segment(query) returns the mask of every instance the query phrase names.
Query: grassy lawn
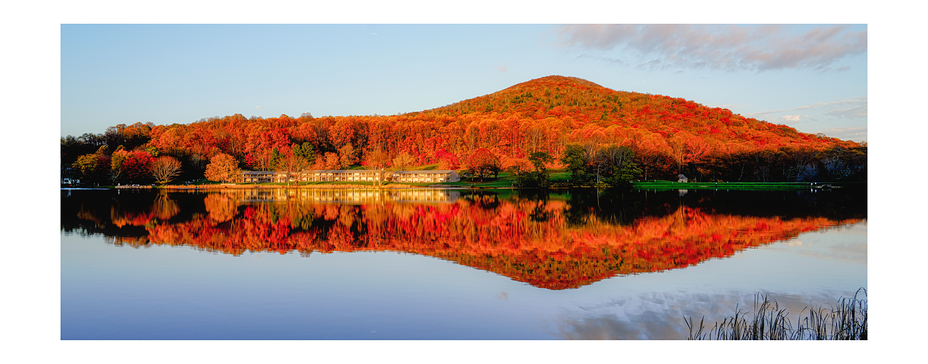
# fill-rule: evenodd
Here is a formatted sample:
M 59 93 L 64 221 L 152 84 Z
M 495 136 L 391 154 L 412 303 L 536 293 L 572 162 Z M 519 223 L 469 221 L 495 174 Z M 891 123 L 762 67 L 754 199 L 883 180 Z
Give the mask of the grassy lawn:
M 515 178 L 510 173 L 502 172 L 498 174 L 497 178 L 485 178 L 481 180 L 480 178 L 462 178 L 462 180 L 457 182 L 449 182 L 441 183 L 438 185 L 447 186 L 467 187 L 496 188 L 509 188 L 515 186 Z
M 866 186 L 866 183 L 843 183 L 843 184 L 824 182 L 817 183 L 799 182 L 691 182 L 684 183 L 662 180 L 632 182 L 632 186 L 637 189 L 664 190 L 690 189 L 695 190 L 771 190 L 807 190 L 821 187 L 827 184 L 836 188 Z M 457 182 L 433 183 L 414 183 L 408 182 L 402 183 L 384 182 L 381 186 L 389 188 L 402 186 L 427 188 L 432 187 L 498 189 L 504 190 L 513 188 L 517 188 L 516 178 L 510 173 L 501 171 L 496 178 L 465 178 Z M 238 183 L 239 186 L 266 186 L 281 187 L 350 185 L 364 187 L 377 188 L 376 182 L 348 181 L 342 182 L 326 181 L 322 182 L 263 183 L 251 184 Z M 570 173 L 564 170 L 557 170 L 551 169 L 549 173 L 552 188 L 574 188 L 569 183 Z M 220 183 L 202 179 L 188 183 L 188 186 L 199 186 L 208 187 L 214 185 L 218 187 Z M 433 170 L 438 168 L 437 164 L 416 166 L 415 170 Z M 352 169 L 362 169 L 362 166 L 353 166 Z M 174 185 L 183 185 L 178 183 Z
M 821 186 L 827 183 L 817 183 L 813 184 L 806 182 L 707 182 L 690 182 L 684 183 L 669 181 L 646 181 L 644 182 L 632 182 L 633 187 L 640 189 L 653 189 L 660 190 L 683 189 L 714 189 L 737 190 L 807 190 L 813 188 L 813 186 Z
M 569 179 L 570 173 L 565 171 L 557 171 L 553 170 L 551 171 L 550 172 L 550 178 L 551 182 L 556 184 L 559 183 L 567 183 Z
M 376 183 L 367 181 L 315 181 L 311 182 L 290 182 L 289 184 L 285 182 L 281 182 L 261 183 L 257 185 L 270 186 L 290 187 L 299 186 L 329 185 L 352 185 L 369 186 L 376 187 Z M 386 185 L 390 183 L 383 183 Z

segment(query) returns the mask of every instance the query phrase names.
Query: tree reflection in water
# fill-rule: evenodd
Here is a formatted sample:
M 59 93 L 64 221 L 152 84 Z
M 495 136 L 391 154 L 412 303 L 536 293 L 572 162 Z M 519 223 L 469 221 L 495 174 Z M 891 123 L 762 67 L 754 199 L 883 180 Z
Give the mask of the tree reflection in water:
M 496 273 L 539 287 L 550 289 L 577 288 L 612 276 L 660 271 L 685 267 L 710 259 L 727 257 L 744 249 L 795 237 L 800 233 L 855 223 L 867 217 L 865 199 L 848 193 L 814 195 L 802 192 L 734 192 L 692 191 L 682 196 L 675 192 L 612 192 L 575 190 L 565 194 L 472 192 L 429 190 L 416 192 L 279 190 L 241 190 L 205 193 L 119 193 L 98 191 L 62 196 L 62 230 L 104 235 L 115 244 L 137 246 L 154 245 L 181 245 L 209 251 L 238 255 L 249 251 L 310 254 L 314 252 L 396 251 L 436 257 Z

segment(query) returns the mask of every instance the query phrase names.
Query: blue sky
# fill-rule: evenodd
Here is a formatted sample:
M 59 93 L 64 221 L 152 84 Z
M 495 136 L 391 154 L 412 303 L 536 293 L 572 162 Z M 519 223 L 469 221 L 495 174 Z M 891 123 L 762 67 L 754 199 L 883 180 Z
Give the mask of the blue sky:
M 157 124 L 188 123 L 204 118 L 237 114 L 265 117 L 296 116 L 308 112 L 317 117 L 329 115 L 388 115 L 425 110 L 498 91 L 515 84 L 548 75 L 575 76 L 614 89 L 680 97 L 713 107 L 725 107 L 741 115 L 791 126 L 802 131 L 858 141 L 867 141 L 867 25 L 455 25 L 326 24 L 322 25 L 114 25 L 62 24 L 61 29 L 61 136 L 104 132 L 107 126 L 147 121 Z

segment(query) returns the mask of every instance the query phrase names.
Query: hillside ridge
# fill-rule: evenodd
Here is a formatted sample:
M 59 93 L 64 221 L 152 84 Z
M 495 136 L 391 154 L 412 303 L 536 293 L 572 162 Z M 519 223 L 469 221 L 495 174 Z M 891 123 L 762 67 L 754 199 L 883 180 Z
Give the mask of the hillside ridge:
M 437 164 L 438 169 L 463 169 L 476 162 L 471 160 L 477 153 L 497 158 L 500 170 L 526 171 L 530 154 L 541 152 L 550 154 L 553 168 L 560 168 L 568 146 L 583 147 L 582 159 L 591 168 L 596 168 L 601 153 L 620 147 L 632 149 L 635 163 L 642 168 L 641 179 L 672 179 L 680 173 L 702 181 L 811 181 L 827 176 L 833 180 L 866 180 L 866 146 L 850 141 L 801 132 L 791 127 L 746 117 L 722 108 L 710 107 L 682 98 L 614 90 L 581 78 L 553 75 L 526 81 L 489 94 L 424 111 L 385 116 L 312 116 L 307 113 L 298 117 L 246 118 L 240 114 L 203 120 L 189 124 L 156 125 L 139 123 L 108 128 L 105 134 L 62 139 L 62 166 L 68 168 L 81 156 L 86 156 L 85 172 L 96 174 L 98 180 L 105 180 L 110 157 L 118 153 L 120 160 L 127 160 L 129 151 L 170 156 L 183 161 L 185 172 L 200 177 L 213 156 L 227 153 L 244 169 L 271 170 L 287 158 L 299 166 L 293 155 L 313 169 L 345 169 L 353 165 L 369 166 L 424 165 Z

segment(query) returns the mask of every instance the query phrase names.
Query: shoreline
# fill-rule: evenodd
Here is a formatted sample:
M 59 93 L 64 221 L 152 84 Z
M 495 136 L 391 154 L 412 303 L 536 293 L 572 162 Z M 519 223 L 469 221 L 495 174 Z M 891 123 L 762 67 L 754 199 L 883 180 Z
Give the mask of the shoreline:
M 373 190 L 380 189 L 474 189 L 474 187 L 450 186 L 436 185 L 422 186 L 418 186 L 402 184 L 394 184 L 383 186 L 360 185 L 352 184 L 328 184 L 306 185 L 294 185 L 290 186 L 282 185 L 258 185 L 236 184 L 218 184 L 216 185 L 177 185 L 155 186 L 146 185 L 134 186 L 116 186 L 111 188 L 116 189 L 153 189 L 176 190 L 211 190 L 234 189 L 369 189 Z
M 128 190 L 138 189 L 153 190 L 172 190 L 176 191 L 193 190 L 263 189 L 355 189 L 378 190 L 421 189 L 476 190 L 486 189 L 501 190 L 537 190 L 533 188 L 521 188 L 513 186 L 483 186 L 476 184 L 470 186 L 437 184 L 425 185 L 413 185 L 401 183 L 392 183 L 388 185 L 379 186 L 359 184 L 321 184 L 299 185 L 239 184 L 176 185 L 155 186 L 149 185 L 131 185 L 96 187 L 72 187 L 62 186 L 61 189 L 105 189 Z M 708 182 L 641 181 L 643 182 L 632 182 L 631 189 L 640 190 L 723 190 L 756 190 L 760 191 L 773 190 L 825 190 L 866 187 L 866 183 L 788 182 L 724 182 L 720 183 Z M 547 190 L 556 190 L 598 188 L 594 186 L 561 186 L 550 186 Z

